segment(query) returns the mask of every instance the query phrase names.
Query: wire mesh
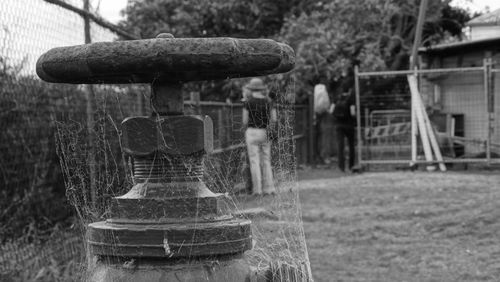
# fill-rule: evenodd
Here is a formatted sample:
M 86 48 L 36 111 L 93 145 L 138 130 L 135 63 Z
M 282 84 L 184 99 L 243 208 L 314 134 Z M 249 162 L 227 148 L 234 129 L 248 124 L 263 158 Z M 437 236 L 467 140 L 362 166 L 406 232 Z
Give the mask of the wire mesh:
M 382 76 L 360 77 L 360 94 L 361 134 L 363 142 L 362 154 L 361 158 L 364 160 L 403 160 L 411 158 L 411 140 L 410 95 L 407 81 L 405 76 L 386 75 Z
M 419 91 L 425 108 L 445 162 L 472 162 L 491 161 L 498 158 L 495 147 L 499 140 L 496 128 L 498 111 L 489 114 L 489 105 L 494 103 L 488 100 L 498 95 L 495 89 L 495 67 L 486 66 L 477 67 L 446 69 L 436 69 L 416 71 Z M 410 72 L 382 72 L 378 73 L 359 73 L 361 118 L 362 124 L 361 128 L 363 140 L 362 148 L 364 161 L 370 162 L 399 163 L 412 163 L 411 150 L 411 94 L 408 85 L 407 76 Z M 424 161 L 423 148 L 419 135 L 417 138 L 417 161 Z M 488 81 L 488 73 L 492 74 L 493 78 Z
M 432 121 L 442 149 L 446 156 L 453 158 L 467 158 L 480 157 L 481 153 L 485 158 L 486 142 L 488 138 L 488 123 L 486 90 L 484 86 L 484 71 L 477 70 L 466 72 L 457 72 L 449 73 L 445 71 L 426 75 L 422 75 L 420 84 L 421 94 L 424 98 L 428 113 Z
M 0 2 L 0 39 L 0 57 L 1 69 L 0 73 L 1 125 L 1 164 L 2 202 L 3 212 L 1 216 L 2 225 L 1 232 L 6 238 L 16 235 L 14 230 L 22 230 L 28 218 L 34 215 L 37 222 L 42 225 L 51 223 L 36 216 L 44 214 L 44 210 L 50 209 L 64 217 L 69 212 L 60 200 L 64 193 L 64 189 L 56 186 L 60 181 L 58 172 L 59 168 L 55 151 L 53 118 L 76 115 L 79 109 L 70 106 L 81 99 L 78 88 L 73 86 L 58 86 L 43 84 L 35 76 L 35 64 L 39 55 L 49 48 L 57 46 L 83 43 L 83 32 L 74 32 L 84 27 L 80 17 L 42 1 L 13 1 L 9 0 Z M 55 189 L 56 193 L 46 193 L 50 189 Z
M 0 257 L 0 279 L 56 281 L 74 281 L 86 278 L 87 264 L 78 245 L 85 242 L 85 228 L 88 223 L 108 218 L 110 199 L 128 192 L 132 185 L 132 169 L 129 158 L 121 153 L 121 120 L 130 116 L 147 116 L 151 114 L 149 107 L 149 87 L 142 85 L 101 85 L 87 86 L 43 83 L 35 74 L 36 61 L 42 53 L 54 47 L 84 44 L 84 20 L 78 14 L 41 0 L 1 0 L 0 5 L 0 132 L 0 206 L 0 231 L 2 242 Z M 283 97 L 288 93 L 279 93 L 278 98 L 280 123 L 277 142 L 272 147 L 272 158 L 278 194 L 274 197 L 250 199 L 244 195 L 234 195 L 230 200 L 232 212 L 243 217 L 254 216 L 244 214 L 245 209 L 257 206 L 265 207 L 266 213 L 253 218 L 254 249 L 248 253 L 248 260 L 259 266 L 270 265 L 309 271 L 307 251 L 302 226 L 295 175 L 296 147 L 300 148 L 298 158 L 305 160 L 305 140 L 307 108 L 288 104 Z M 248 182 L 245 145 L 241 124 L 241 104 L 202 103 L 198 106 L 188 102 L 185 106 L 186 113 L 209 115 L 214 123 L 215 154 L 205 157 L 203 162 L 205 182 L 212 191 L 233 194 L 238 192 L 242 183 Z M 118 36 L 112 31 L 91 21 L 91 42 L 118 40 Z M 70 228 L 60 232 L 52 232 L 55 224 Z M 81 0 L 67 1 L 81 8 Z M 13 255 L 23 249 L 21 257 Z

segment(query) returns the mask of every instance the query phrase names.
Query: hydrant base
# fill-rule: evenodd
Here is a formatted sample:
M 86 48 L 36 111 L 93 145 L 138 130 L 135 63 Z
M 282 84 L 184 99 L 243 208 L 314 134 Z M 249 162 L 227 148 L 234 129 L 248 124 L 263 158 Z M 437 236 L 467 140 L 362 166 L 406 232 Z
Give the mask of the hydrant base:
M 138 282 L 145 281 L 149 282 L 172 281 L 194 281 L 215 282 L 262 281 L 266 281 L 265 272 L 260 272 L 251 266 L 243 259 L 211 259 L 188 261 L 173 264 L 167 261 L 150 260 L 143 258 L 137 261 L 133 260 L 120 263 L 112 263 L 103 261 L 97 262 L 91 272 L 89 281 L 96 282 L 112 282 L 116 281 L 125 282 Z
M 184 258 L 241 253 L 252 248 L 251 222 L 247 220 L 234 218 L 226 221 L 212 222 L 161 224 L 114 224 L 103 221 L 89 224 L 88 241 L 92 254 L 106 256 L 133 257 L 145 257 Z

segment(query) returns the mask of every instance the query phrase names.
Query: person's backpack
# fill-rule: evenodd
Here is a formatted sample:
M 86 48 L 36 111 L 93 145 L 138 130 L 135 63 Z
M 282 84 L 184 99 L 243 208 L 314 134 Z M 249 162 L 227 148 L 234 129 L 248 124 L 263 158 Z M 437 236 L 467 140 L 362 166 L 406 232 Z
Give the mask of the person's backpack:
M 350 119 L 351 117 L 349 99 L 346 97 L 341 97 L 343 98 L 339 99 L 334 108 L 333 115 L 337 120 L 345 121 Z
M 329 107 L 330 107 L 330 101 L 325 85 L 321 84 L 317 84 L 314 89 L 314 113 L 319 114 L 327 112 Z

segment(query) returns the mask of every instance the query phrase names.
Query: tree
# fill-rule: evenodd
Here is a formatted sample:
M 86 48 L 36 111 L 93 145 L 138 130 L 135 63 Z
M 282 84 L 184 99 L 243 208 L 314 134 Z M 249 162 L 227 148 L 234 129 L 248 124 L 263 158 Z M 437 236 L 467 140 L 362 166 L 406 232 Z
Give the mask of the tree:
M 286 23 L 281 33 L 281 39 L 291 44 L 296 51 L 297 57 L 297 65 L 294 75 L 300 78 L 298 90 L 298 100 L 305 100 L 307 93 L 311 91 L 313 85 L 321 81 L 334 89 L 338 87 L 346 73 L 352 73 L 352 67 L 357 64 L 361 70 L 369 71 L 386 70 L 399 70 L 408 68 L 409 51 L 415 34 L 416 20 L 420 3 L 416 0 L 397 0 L 393 1 L 381 0 L 352 1 L 346 0 L 329 0 L 316 5 L 317 9 L 289 18 Z M 450 35 L 459 36 L 461 28 L 468 19 L 467 12 L 460 9 L 452 8 L 449 4 L 450 0 L 430 0 L 426 18 L 423 40 L 426 44 L 435 43 Z
M 240 0 L 148 0 L 144 1 L 130 1 L 123 12 L 127 18 L 119 24 L 124 29 L 140 35 L 143 38 L 153 38 L 161 32 L 170 32 L 176 37 L 215 37 L 224 36 L 244 38 L 252 38 L 263 37 L 272 38 L 279 33 L 287 15 L 299 0 L 292 1 L 284 0 L 256 0 L 252 1 Z M 189 90 L 200 91 L 204 100 L 225 100 L 226 97 L 221 97 L 220 93 L 227 93 L 227 96 L 239 96 L 242 82 L 237 80 L 226 80 L 222 81 L 216 81 L 192 83 L 188 85 Z
M 297 1 L 277 0 L 256 0 L 252 1 L 236 0 L 150 0 L 142 1 L 134 0 L 129 2 L 123 13 L 127 18 L 119 24 L 125 29 L 136 32 L 143 38 L 152 38 L 161 32 L 169 32 L 178 37 L 205 37 L 224 36 L 254 38 L 259 37 L 269 37 L 279 33 L 286 16 Z
M 131 0 L 124 12 L 126 19 L 120 25 L 125 29 L 141 35 L 144 38 L 151 38 L 162 32 L 170 32 L 177 37 L 202 37 L 225 36 L 250 38 L 263 37 L 272 38 L 289 43 L 296 50 L 297 66 L 292 76 L 297 76 L 296 89 L 299 102 L 305 100 L 305 93 L 312 91 L 312 86 L 320 81 L 327 84 L 332 89 L 339 85 L 343 73 L 352 73 L 352 65 L 359 65 L 361 69 L 374 71 L 387 69 L 396 70 L 407 68 L 409 51 L 413 41 L 420 0 L 367 0 L 361 1 L 339 0 L 157 0 Z M 462 26 L 470 18 L 465 10 L 454 8 L 449 5 L 450 0 L 429 0 L 429 4 L 423 37 L 424 45 L 460 37 Z M 197 84 L 197 88 L 204 88 L 203 99 L 216 99 L 209 93 L 220 93 L 226 89 L 235 92 L 240 86 L 240 82 L 232 80 Z M 282 81 L 288 81 L 284 75 Z

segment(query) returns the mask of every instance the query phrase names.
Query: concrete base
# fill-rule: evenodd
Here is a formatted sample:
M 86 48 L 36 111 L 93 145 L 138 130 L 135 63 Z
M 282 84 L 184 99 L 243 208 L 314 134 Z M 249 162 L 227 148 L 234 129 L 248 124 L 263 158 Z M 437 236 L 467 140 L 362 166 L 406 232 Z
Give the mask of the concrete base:
M 157 259 L 131 259 L 127 261 L 114 259 L 102 259 L 96 262 L 93 266 L 90 274 L 89 281 L 96 282 L 134 282 L 187 281 L 222 282 L 236 282 L 240 281 L 251 282 L 260 282 L 269 281 L 266 277 L 267 271 L 260 272 L 248 265 L 247 262 L 240 258 L 234 259 L 229 258 L 223 259 L 202 259 L 186 261 L 173 261 Z

